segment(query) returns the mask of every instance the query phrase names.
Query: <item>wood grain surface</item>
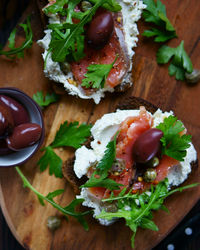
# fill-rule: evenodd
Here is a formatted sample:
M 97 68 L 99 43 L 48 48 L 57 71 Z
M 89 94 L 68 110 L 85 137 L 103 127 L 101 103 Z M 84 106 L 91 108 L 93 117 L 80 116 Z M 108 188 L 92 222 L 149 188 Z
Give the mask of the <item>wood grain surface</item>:
M 158 66 L 155 59 L 156 52 L 160 45 L 140 36 L 138 46 L 135 50 L 136 54 L 133 59 L 134 67 L 133 73 L 134 83 L 133 87 L 126 93 L 114 95 L 108 94 L 100 104 L 96 105 L 91 101 L 83 100 L 67 95 L 63 95 L 59 103 L 50 106 L 44 112 L 46 139 L 44 145 L 48 145 L 52 140 L 60 124 L 66 120 L 93 123 L 105 113 L 113 111 L 117 103 L 127 96 L 139 96 L 151 102 L 164 110 L 173 110 L 178 117 L 183 121 L 188 130 L 193 136 L 193 142 L 199 154 L 200 144 L 200 85 L 189 86 L 185 83 L 176 81 L 168 75 L 167 66 Z M 14 168 L 0 170 L 0 198 L 2 210 L 12 232 L 18 240 L 25 248 L 34 250 L 61 249 L 131 249 L 130 243 L 131 231 L 124 226 L 124 222 L 120 221 L 109 227 L 100 226 L 94 219 L 88 217 L 90 231 L 86 232 L 73 218 L 68 221 L 63 220 L 61 228 L 52 233 L 46 228 L 47 216 L 59 214 L 56 210 L 48 204 L 44 207 L 40 205 L 34 194 L 28 190 L 23 188 L 21 180 L 17 175 Z M 51 91 L 51 82 L 43 74 L 43 64 L 41 56 L 42 49 L 35 42 L 33 47 L 25 53 L 25 58 L 12 62 L 4 58 L 0 58 L 0 87 L 16 86 L 31 96 L 38 90 Z M 169 42 L 169 46 L 177 46 L 181 40 L 185 40 L 185 48 L 191 58 L 195 68 L 200 68 L 200 44 L 199 40 L 200 36 L 199 24 L 200 18 L 200 2 L 196 0 L 188 0 L 182 1 L 175 0 L 171 1 L 162 1 L 166 4 L 169 18 L 176 28 L 179 38 Z M 154 219 L 159 228 L 159 232 L 152 232 L 148 230 L 138 230 L 136 238 L 135 249 L 150 249 L 166 236 L 174 227 L 189 211 L 200 197 L 200 187 L 173 196 L 166 200 L 166 205 L 170 211 L 170 215 L 162 211 L 154 213 Z M 69 184 L 63 179 L 58 179 L 53 176 L 49 176 L 48 170 L 41 174 L 36 163 L 41 155 L 39 151 L 32 159 L 21 168 L 26 176 L 37 190 L 45 195 L 49 192 L 59 188 L 65 188 L 65 193 L 57 198 L 57 202 L 63 205 L 68 204 L 74 197 L 73 191 Z M 32 25 L 35 37 L 35 41 L 43 36 L 41 21 L 35 1 L 32 1 L 24 16 L 32 12 Z M 200 172 L 199 168 L 193 170 L 186 184 L 199 181 Z M 66 148 L 62 151 L 56 151 L 64 161 L 68 159 L 74 152 Z M 141 33 L 146 28 L 142 20 L 138 24 Z M 17 39 L 18 44 L 22 41 L 23 37 L 20 32 Z

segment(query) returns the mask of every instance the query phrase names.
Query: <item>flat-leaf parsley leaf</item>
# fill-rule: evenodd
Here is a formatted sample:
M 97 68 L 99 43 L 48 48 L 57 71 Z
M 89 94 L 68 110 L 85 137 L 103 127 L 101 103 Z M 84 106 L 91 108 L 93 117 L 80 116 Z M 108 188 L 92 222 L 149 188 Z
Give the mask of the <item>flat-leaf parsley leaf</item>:
M 41 107 L 45 107 L 51 104 L 52 103 L 57 102 L 59 98 L 59 96 L 55 93 L 51 93 L 53 94 L 47 93 L 45 96 L 41 90 L 40 92 L 38 91 L 37 93 L 33 95 L 33 98 L 36 103 Z
M 166 9 L 165 7 L 160 0 L 155 1 L 153 0 L 143 0 L 144 4 L 148 7 L 143 11 L 143 18 L 144 18 L 146 22 L 150 22 L 155 24 L 158 28 L 153 28 L 150 30 L 145 30 L 143 34 L 141 35 L 148 37 L 155 37 L 154 41 L 157 42 L 164 42 L 177 36 L 174 28 L 173 26 L 167 17 L 166 13 Z
M 84 123 L 79 125 L 79 122 L 68 123 L 66 120 L 60 127 L 56 134 L 56 135 L 52 143 L 48 146 L 40 150 L 45 151 L 45 152 L 43 156 L 41 157 L 37 163 L 40 167 L 40 171 L 42 172 L 47 169 L 48 165 L 49 167 L 49 173 L 50 175 L 54 174 L 57 178 L 62 178 L 62 159 L 54 152 L 54 148 L 66 146 L 72 147 L 76 149 L 80 147 L 87 139 L 90 135 L 91 134 L 90 129 L 91 129 L 91 125 L 84 124 Z
M 82 86 L 88 88 L 92 87 L 93 88 L 104 88 L 105 83 L 108 76 L 116 61 L 118 57 L 118 55 L 113 62 L 114 63 L 108 64 L 90 64 L 87 69 L 88 69 L 87 73 L 84 75 L 85 77 L 82 81 L 81 87 Z
M 179 161 L 183 161 L 185 156 L 186 156 L 186 149 L 190 147 L 191 137 L 190 135 L 186 135 L 186 134 L 181 135 L 181 134 L 185 129 L 183 123 L 174 116 L 170 116 L 164 119 L 163 123 L 161 123 L 156 127 L 161 130 L 162 130 L 163 134 L 163 137 L 161 138 L 162 148 L 162 153 L 163 155 L 167 155 Z
M 157 53 L 157 60 L 158 64 L 164 64 L 168 62 L 169 62 L 170 59 L 172 59 L 171 63 L 169 67 L 169 74 L 170 76 L 175 75 L 177 80 L 185 80 L 185 73 L 191 73 L 193 70 L 193 66 L 191 61 L 184 48 L 184 42 L 183 40 L 177 48 L 172 48 L 168 46 L 165 45 L 160 48 Z
M 66 120 L 60 127 L 56 134 L 54 141 L 51 143 L 51 147 L 55 148 L 58 147 L 66 146 L 70 146 L 76 149 L 80 147 L 86 141 L 87 137 L 89 137 L 91 133 L 90 130 L 92 125 L 88 125 L 83 123 L 79 125 L 79 122 L 68 123 Z

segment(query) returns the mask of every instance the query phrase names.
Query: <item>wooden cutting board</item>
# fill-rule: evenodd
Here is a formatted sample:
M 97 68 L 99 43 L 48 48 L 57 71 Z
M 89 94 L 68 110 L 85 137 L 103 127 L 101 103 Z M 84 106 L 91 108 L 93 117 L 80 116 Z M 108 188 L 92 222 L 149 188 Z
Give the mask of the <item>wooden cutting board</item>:
M 174 110 L 175 114 L 183 121 L 188 130 L 193 136 L 193 142 L 199 154 L 200 144 L 200 84 L 192 86 L 177 81 L 168 75 L 167 66 L 158 66 L 156 62 L 156 52 L 159 46 L 150 40 L 141 37 L 133 59 L 134 67 L 133 73 L 134 85 L 127 93 L 114 95 L 108 94 L 100 104 L 96 105 L 91 101 L 82 100 L 68 95 L 63 95 L 59 103 L 51 105 L 44 112 L 44 116 L 46 132 L 46 139 L 44 145 L 48 145 L 52 141 L 57 130 L 62 122 L 67 120 L 93 123 L 105 113 L 113 111 L 117 103 L 127 96 L 139 96 L 151 102 L 164 110 Z M 63 220 L 60 228 L 53 233 L 47 229 L 46 224 L 48 216 L 59 214 L 51 205 L 47 204 L 43 207 L 39 203 L 35 195 L 27 189 L 23 188 L 22 183 L 14 168 L 0 170 L 0 200 L 3 213 L 12 232 L 19 242 L 27 249 L 35 250 L 62 249 L 84 250 L 89 249 L 96 250 L 105 249 L 131 249 L 130 241 L 131 231 L 120 221 L 109 227 L 100 226 L 94 219 L 88 217 L 90 231 L 86 232 L 73 218 L 68 221 Z M 41 55 L 42 49 L 34 42 L 33 47 L 25 53 L 25 58 L 12 62 L 4 58 L 0 58 L 0 87 L 16 86 L 31 96 L 37 91 L 43 90 L 49 92 L 51 88 L 51 82 L 45 78 L 42 71 L 43 65 Z M 181 40 L 185 40 L 185 48 L 191 58 L 195 68 L 200 68 L 200 44 L 199 40 L 200 34 L 199 26 L 200 18 L 200 0 L 188 0 L 182 1 L 174 0 L 172 1 L 162 1 L 166 4 L 169 18 L 176 28 L 179 39 L 170 40 L 170 46 L 177 46 Z M 138 230 L 135 245 L 135 249 L 143 250 L 150 249 L 165 237 L 189 211 L 200 197 L 200 187 L 171 196 L 165 203 L 171 214 L 161 211 L 154 213 L 154 220 L 159 228 L 159 232 L 153 232 L 149 230 Z M 64 188 L 66 192 L 55 200 L 62 205 L 67 205 L 74 197 L 73 191 L 69 184 L 63 179 L 59 179 L 49 175 L 47 170 L 41 174 L 36 163 L 41 155 L 39 151 L 30 161 L 20 168 L 36 189 L 44 195 L 56 189 Z M 34 30 L 35 41 L 43 36 L 42 27 L 38 10 L 33 0 L 23 17 L 32 12 L 32 26 Z M 186 184 L 200 181 L 200 170 L 198 168 L 193 170 Z M 73 154 L 73 150 L 65 149 L 61 151 L 56 151 L 65 161 Z M 139 21 L 139 27 L 141 34 L 145 27 L 143 21 Z M 22 41 L 23 35 L 19 33 L 17 39 L 18 44 Z

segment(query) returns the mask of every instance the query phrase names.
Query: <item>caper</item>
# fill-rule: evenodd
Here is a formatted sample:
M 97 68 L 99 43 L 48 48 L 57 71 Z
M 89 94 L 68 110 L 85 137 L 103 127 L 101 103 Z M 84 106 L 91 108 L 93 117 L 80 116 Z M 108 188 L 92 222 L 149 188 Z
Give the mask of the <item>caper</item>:
M 81 8 L 83 12 L 84 10 L 84 12 L 92 8 L 92 4 L 90 2 L 86 1 L 82 1 L 81 4 Z
M 111 204 L 106 203 L 104 206 L 105 211 L 108 212 L 116 212 L 118 210 L 117 205 L 116 203 L 109 203 Z
M 159 159 L 157 157 L 153 157 L 149 162 L 148 165 L 152 167 L 155 167 L 159 165 Z
M 122 159 L 116 159 L 113 164 L 110 170 L 111 173 L 115 175 L 118 175 L 124 170 L 125 166 L 125 161 Z
M 200 81 L 200 70 L 196 69 L 195 69 L 191 72 L 193 73 L 188 74 L 190 73 L 185 73 L 185 77 L 187 82 L 190 83 L 198 83 L 196 82 Z
M 144 180 L 147 182 L 151 182 L 155 180 L 157 176 L 157 174 L 156 170 L 155 170 L 152 168 L 148 168 L 144 174 Z
M 67 62 L 62 62 L 64 63 L 60 63 L 60 67 L 64 74 L 68 74 L 70 71 L 70 64 Z
M 52 231 L 54 231 L 60 227 L 61 223 L 61 219 L 59 217 L 55 216 L 49 216 L 47 220 L 47 227 Z

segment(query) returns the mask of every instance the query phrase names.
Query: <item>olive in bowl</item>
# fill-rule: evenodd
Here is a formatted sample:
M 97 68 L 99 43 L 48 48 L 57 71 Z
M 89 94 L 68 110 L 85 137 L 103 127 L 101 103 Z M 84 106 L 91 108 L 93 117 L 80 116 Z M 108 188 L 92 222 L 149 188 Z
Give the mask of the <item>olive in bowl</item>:
M 32 157 L 42 144 L 43 143 L 45 131 L 44 130 L 44 123 L 41 110 L 34 100 L 22 91 L 16 88 L 0 88 L 0 126 L 1 130 L 0 141 L 0 167 L 10 167 L 20 165 L 24 163 L 31 157 Z

